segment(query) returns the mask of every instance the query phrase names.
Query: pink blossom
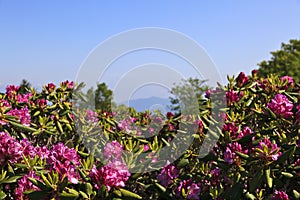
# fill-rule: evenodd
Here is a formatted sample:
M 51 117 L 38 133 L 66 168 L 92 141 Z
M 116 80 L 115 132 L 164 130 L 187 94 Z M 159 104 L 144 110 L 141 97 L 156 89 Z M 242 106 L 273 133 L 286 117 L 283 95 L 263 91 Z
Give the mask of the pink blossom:
M 38 104 L 40 108 L 44 108 L 47 104 L 47 100 L 43 99 L 39 99 L 37 100 L 37 104 Z
M 143 144 L 144 152 L 149 150 L 150 148 L 148 144 L 145 144 L 144 146 Z
M 113 188 L 125 187 L 126 182 L 130 176 L 130 174 L 127 166 L 121 161 L 117 159 L 112 160 L 114 161 L 109 161 L 108 164 L 100 168 L 99 171 L 94 165 L 89 175 L 94 183 L 95 184 L 95 188 L 100 189 L 103 184 L 108 190 L 109 191 Z
M 93 111 L 89 109 L 87 109 L 86 114 L 87 120 L 93 123 L 95 123 L 99 121 L 98 117 L 98 113 Z
M 258 157 L 263 158 L 263 159 L 268 161 L 273 160 L 271 161 L 276 161 L 278 158 L 282 153 L 280 152 L 280 148 L 279 146 L 278 148 L 276 143 L 271 143 L 271 142 L 268 138 L 264 138 L 263 140 L 259 142 L 258 146 L 256 146 L 255 151 L 255 155 Z
M 8 85 L 6 88 L 6 93 L 9 99 L 13 99 L 15 98 L 20 87 L 18 86 L 12 85 Z
M 226 151 L 224 153 L 224 158 L 225 162 L 229 163 L 227 164 L 232 164 L 237 156 L 235 152 L 247 153 L 247 150 L 243 151 L 242 146 L 237 142 L 233 142 L 235 143 L 231 143 L 227 146 L 229 147 L 226 147 Z
M 294 84 L 294 81 L 292 77 L 288 76 L 284 76 L 280 78 L 282 82 L 286 82 L 287 80 L 287 84 L 283 87 L 283 89 L 287 89 Z
M 288 200 L 289 198 L 287 194 L 283 191 L 281 191 L 275 190 L 275 191 L 271 198 L 273 200 Z
M 61 83 L 62 86 L 67 86 L 68 89 L 73 89 L 74 85 L 74 82 L 72 81 L 67 80 Z
M 18 94 L 17 97 L 17 102 L 22 103 L 28 103 L 29 102 L 29 98 L 32 97 L 32 94 L 30 93 L 26 94 L 22 94 L 24 95 Z
M 249 79 L 245 74 L 244 72 L 240 72 L 240 73 L 236 79 L 237 85 L 240 87 L 244 86 L 249 80 Z
M 39 176 L 36 175 L 34 171 L 30 171 L 27 175 L 23 176 L 22 178 L 18 180 L 18 187 L 16 189 L 15 194 L 15 198 L 18 200 L 20 200 L 27 199 L 23 193 L 28 190 L 40 191 L 40 188 L 36 187 L 32 182 L 30 182 L 28 178 L 34 178 L 38 180 L 41 180 Z
M 293 107 L 293 103 L 290 101 L 288 99 L 285 95 L 280 94 L 276 94 L 276 96 L 272 99 L 270 103 L 267 104 L 267 107 L 273 111 L 277 116 L 281 116 L 285 118 L 291 117 L 294 114 L 291 111 Z
M 174 166 L 172 164 L 171 166 L 169 161 L 167 161 L 167 163 L 161 171 L 159 175 L 158 176 L 158 180 L 160 181 L 161 185 L 165 186 L 163 187 L 167 187 L 173 182 L 171 181 L 179 176 L 179 170 Z
M 226 92 L 227 105 L 231 105 L 231 103 L 236 102 L 238 102 L 240 98 L 240 96 L 243 96 L 242 92 L 239 96 L 238 93 L 233 90 L 230 90 Z
M 106 146 L 104 148 L 104 153 L 103 153 L 106 159 L 115 158 L 120 158 L 123 152 L 123 146 L 117 141 L 113 141 L 111 142 L 106 144 Z
M 179 197 L 182 193 L 182 190 L 184 190 L 187 195 L 187 199 L 198 200 L 201 198 L 199 196 L 201 191 L 199 186 L 190 179 L 189 180 L 185 180 L 181 181 L 179 187 L 177 189 L 177 194 Z
M 49 85 L 48 83 L 46 87 L 45 85 L 46 90 L 50 93 L 52 93 L 55 89 L 56 88 L 55 84 L 51 83 L 49 83 Z
M 171 112 L 167 112 L 166 116 L 169 120 L 170 119 L 175 115 Z
M 238 138 L 241 138 L 247 135 L 249 135 L 253 134 L 253 132 L 247 125 L 240 133 L 238 136 Z
M 26 156 L 30 156 L 32 159 L 36 154 L 36 148 L 33 146 L 31 144 L 28 140 L 27 138 L 25 139 L 23 139 L 20 143 L 22 147 L 23 154 Z
M 66 175 L 67 176 L 69 181 L 75 184 L 77 184 L 78 183 L 79 175 L 76 169 L 76 167 L 80 165 L 79 159 L 80 159 L 75 149 L 70 148 L 65 146 L 61 143 L 56 144 L 58 145 L 54 145 L 49 154 L 47 160 L 47 164 L 49 165 L 50 169 L 50 170 L 54 170 L 58 172 L 58 174 L 62 176 L 62 177 Z
M 227 123 L 223 125 L 222 130 L 224 132 L 229 132 L 231 136 L 236 135 L 238 131 L 239 127 L 238 129 L 238 125 L 237 127 L 234 122 L 229 122 L 231 123 Z
M 22 159 L 23 148 L 22 148 L 21 144 L 16 141 L 16 139 L 12 138 L 8 133 L 4 132 L 0 132 L 0 165 L 2 165 L 6 162 L 15 163 Z
M 25 108 L 17 109 L 12 109 L 6 114 L 17 117 L 18 121 L 22 124 L 26 126 L 30 126 L 31 117 L 29 113 L 29 111 L 27 107 L 27 105 Z

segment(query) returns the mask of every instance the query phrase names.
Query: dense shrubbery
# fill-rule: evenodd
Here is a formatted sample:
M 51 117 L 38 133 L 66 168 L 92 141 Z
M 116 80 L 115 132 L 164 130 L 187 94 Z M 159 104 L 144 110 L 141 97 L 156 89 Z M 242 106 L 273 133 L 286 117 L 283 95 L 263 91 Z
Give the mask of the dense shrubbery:
M 236 78 L 229 78 L 229 84 L 206 92 L 207 99 L 202 102 L 200 116 L 186 116 L 169 113 L 165 116 L 159 113 L 137 113 L 131 108 L 129 114 L 120 110 L 116 113 L 109 113 L 104 111 L 80 110 L 71 100 L 77 97 L 79 87 L 68 81 L 61 83 L 59 87 L 51 83 L 45 86 L 41 92 L 33 91 L 20 94 L 18 86 L 7 86 L 6 93 L 0 95 L 0 199 L 172 199 L 300 199 L 300 134 L 299 130 L 300 118 L 300 85 L 288 77 L 270 77 L 258 80 L 254 71 L 252 76 L 246 76 L 243 72 Z M 183 137 L 187 135 L 193 135 L 194 141 L 175 162 L 171 163 L 167 160 L 159 160 L 159 149 L 169 145 L 175 152 L 178 146 L 188 144 Z M 217 123 L 222 124 L 221 128 L 215 130 L 220 136 L 217 143 L 207 156 L 202 158 L 198 156 L 200 147 L 206 135 L 210 134 L 212 125 Z M 217 116 L 211 116 L 211 111 L 216 105 L 211 100 L 214 94 L 226 93 L 227 107 L 219 109 L 225 112 Z M 148 168 L 146 173 L 130 173 L 130 169 L 143 169 Z M 182 132 L 178 143 L 171 143 Z M 166 166 L 160 170 L 161 163 Z M 170 153 L 170 161 L 174 159 Z M 147 134 L 147 138 L 140 137 Z M 153 127 L 150 122 L 155 122 Z M 189 127 L 195 127 L 192 131 Z M 142 157 L 146 154 L 146 160 Z

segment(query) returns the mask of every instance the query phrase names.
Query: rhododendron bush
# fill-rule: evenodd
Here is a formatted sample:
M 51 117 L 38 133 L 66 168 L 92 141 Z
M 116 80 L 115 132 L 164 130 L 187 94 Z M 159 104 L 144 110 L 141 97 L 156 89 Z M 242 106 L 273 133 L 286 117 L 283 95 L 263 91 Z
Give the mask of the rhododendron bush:
M 18 86 L 9 85 L 4 93 L 0 93 L 0 199 L 300 199 L 300 85 L 289 76 L 279 77 L 273 76 L 263 79 L 258 79 L 255 70 L 250 77 L 241 72 L 238 77 L 228 78 L 229 84 L 207 91 L 198 116 L 190 115 L 152 113 L 148 111 L 137 113 L 131 107 L 127 113 L 120 109 L 112 112 L 77 108 L 75 99 L 80 99 L 80 90 L 82 84 L 76 85 L 72 82 L 67 81 L 57 85 L 50 83 L 44 86 L 41 92 L 32 89 L 25 94 L 20 94 Z M 211 131 L 213 124 L 221 124 L 220 128 L 213 130 L 218 139 L 205 157 L 198 156 L 201 145 Z M 168 159 L 160 159 L 160 150 L 168 146 L 175 151 L 184 145 L 188 146 L 178 159 L 171 152 Z M 220 112 L 216 114 L 212 112 L 217 103 L 212 101 L 212 96 L 223 93 L 226 100 L 226 106 L 218 108 Z M 188 134 L 194 139 L 190 145 L 185 138 Z M 171 143 L 177 138 L 179 142 Z M 138 169 L 147 169 L 144 172 Z

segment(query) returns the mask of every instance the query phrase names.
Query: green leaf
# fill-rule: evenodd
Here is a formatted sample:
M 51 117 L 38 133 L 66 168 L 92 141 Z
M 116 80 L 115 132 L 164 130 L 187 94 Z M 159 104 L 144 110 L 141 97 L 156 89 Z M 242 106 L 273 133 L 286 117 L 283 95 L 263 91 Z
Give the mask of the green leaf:
M 188 163 L 189 165 L 189 160 L 184 158 L 180 160 L 177 166 L 179 167 L 183 167 L 187 165 Z
M 273 119 L 277 119 L 277 118 L 276 114 L 271 110 L 272 109 L 266 108 L 268 112 Z
M 293 193 L 296 199 L 300 199 L 300 194 L 297 190 L 293 190 Z
M 272 188 L 273 182 L 273 180 L 270 175 L 270 168 L 266 170 L 265 171 L 265 177 L 269 188 Z
M 90 183 L 86 183 L 86 190 L 88 195 L 91 195 L 93 192 L 93 188 L 91 184 Z
M 18 179 L 22 177 L 23 176 L 15 176 L 8 178 L 8 179 L 1 182 L 2 183 L 15 183 Z
M 287 178 L 293 178 L 294 177 L 293 174 L 286 172 L 281 172 L 281 174 Z
M 47 188 L 44 183 L 39 180 L 38 180 L 34 178 L 28 177 L 28 180 L 34 184 L 36 186 L 42 190 L 46 190 Z
M 53 188 L 53 186 L 52 185 L 43 173 L 41 173 L 41 177 L 46 185 L 47 186 L 51 188 Z
M 119 190 L 121 191 L 122 195 L 122 196 L 127 197 L 129 197 L 135 199 L 142 199 L 142 197 L 137 194 L 134 193 L 124 189 L 120 188 Z
M 249 159 L 249 155 L 236 151 L 235 153 L 242 158 L 247 159 L 245 160 Z
M 0 191 L 0 200 L 5 199 L 7 195 L 2 191 Z
M 155 184 L 162 192 L 166 192 L 166 188 L 159 184 L 160 183 L 155 183 Z
M 58 120 L 56 123 L 58 129 L 60 133 L 63 133 L 63 129 L 61 124 Z
M 245 195 L 247 199 L 255 200 L 256 198 L 254 195 L 248 192 L 245 194 Z
M 255 191 L 261 184 L 262 181 L 263 171 L 261 171 L 257 173 L 255 177 L 253 177 L 253 179 L 250 183 L 249 192 L 251 192 L 251 193 Z
M 278 164 L 284 163 L 286 161 L 293 155 L 296 149 L 296 146 L 294 146 L 292 147 L 286 151 L 280 156 L 276 162 Z
M 8 122 L 15 127 L 19 128 L 25 131 L 31 132 L 35 132 L 39 131 L 35 129 L 21 124 L 11 121 Z

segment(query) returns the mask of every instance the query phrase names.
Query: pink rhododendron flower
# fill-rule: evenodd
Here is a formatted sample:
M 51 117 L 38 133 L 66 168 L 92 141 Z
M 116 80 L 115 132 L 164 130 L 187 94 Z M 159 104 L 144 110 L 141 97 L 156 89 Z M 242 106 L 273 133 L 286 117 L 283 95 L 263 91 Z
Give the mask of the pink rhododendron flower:
M 9 99 L 15 99 L 15 98 L 20 87 L 18 86 L 12 85 L 8 85 L 6 88 L 6 93 Z
M 87 109 L 86 114 L 87 120 L 93 123 L 95 123 L 99 121 L 98 117 L 98 113 L 93 111 L 89 109 Z
M 41 180 L 39 176 L 36 175 L 34 171 L 30 171 L 27 175 L 23 176 L 22 178 L 18 180 L 18 187 L 16 189 L 15 193 L 15 197 L 17 200 L 21 200 L 30 199 L 23 194 L 23 193 L 28 190 L 40 191 L 40 188 L 36 187 L 28 178 L 34 178 L 38 180 Z
M 75 184 L 77 184 L 80 176 L 76 170 L 76 167 L 80 165 L 79 159 L 80 159 L 75 149 L 70 148 L 65 146 L 61 143 L 56 144 L 58 145 L 54 145 L 49 154 L 47 159 L 47 163 L 50 167 L 50 170 L 54 170 L 58 172 L 58 174 L 62 176 L 62 177 L 66 175 L 69 181 Z
M 73 81 L 69 81 L 67 80 L 61 83 L 64 87 L 66 85 L 68 89 L 73 89 L 74 85 L 74 82 Z
M 43 159 L 45 159 L 49 158 L 49 156 L 50 152 L 46 146 L 41 146 L 43 147 L 37 147 L 36 150 L 36 155 L 37 155 Z
M 293 107 L 293 103 L 290 101 L 288 99 L 285 95 L 280 94 L 276 94 L 276 96 L 272 99 L 270 103 L 267 104 L 267 107 L 273 111 L 277 116 L 281 116 L 285 118 L 291 117 L 294 114 L 291 111 Z
M 169 161 L 167 161 L 167 163 L 161 171 L 159 175 L 158 176 L 158 180 L 160 181 L 161 185 L 165 186 L 163 187 L 167 187 L 173 182 L 171 181 L 179 176 L 179 170 L 174 166 L 172 164 L 171 166 Z
M 26 156 L 30 156 L 32 159 L 36 154 L 36 148 L 33 146 L 31 144 L 26 137 L 25 139 L 23 139 L 20 143 L 22 147 L 23 154 Z
M 50 93 L 52 93 L 55 89 L 56 88 L 55 84 L 51 83 L 49 83 L 49 85 L 48 83 L 46 87 L 45 85 L 46 90 Z
M 114 161 L 109 161 L 108 164 L 100 168 L 99 171 L 94 165 L 89 175 L 94 183 L 95 188 L 100 189 L 102 185 L 106 186 L 106 187 L 110 192 L 111 188 L 114 188 L 125 187 L 126 182 L 130 176 L 130 174 L 127 166 L 121 161 L 117 159 L 112 160 Z
M 23 153 L 21 144 L 19 143 L 7 133 L 5 132 L 0 132 L 0 165 L 2 165 L 6 162 L 15 163 L 22 159 L 22 153 Z
M 233 136 L 237 134 L 239 127 L 234 125 L 236 124 L 233 122 L 229 123 L 227 123 L 223 125 L 222 130 L 224 132 L 229 132 L 231 136 Z
M 47 105 L 47 100 L 43 99 L 39 99 L 37 100 L 37 104 L 38 104 L 40 108 L 45 108 Z
M 288 81 L 287 82 L 287 83 L 283 88 L 283 89 L 287 89 L 294 84 L 294 81 L 292 77 L 288 76 L 284 76 L 280 78 L 282 82 Z
M 106 159 L 115 158 L 120 158 L 123 152 L 123 146 L 117 141 L 113 141 L 111 142 L 106 144 L 106 146 L 104 148 L 104 153 L 103 153 Z
M 283 191 L 281 191 L 275 190 L 275 191 L 271 198 L 273 200 L 289 200 L 289 198 L 287 194 Z
M 22 103 L 28 103 L 29 102 L 29 98 L 33 95 L 30 93 L 26 94 L 22 94 L 24 95 L 18 94 L 17 97 L 17 102 Z
M 249 135 L 253 134 L 253 132 L 247 125 L 240 133 L 238 136 L 238 138 L 241 138 L 247 135 Z
M 188 193 L 187 198 L 188 199 L 195 200 L 199 200 L 200 198 L 199 196 L 201 191 L 199 186 L 190 179 L 189 180 L 185 180 L 181 181 L 179 187 L 177 189 L 177 194 L 179 197 L 182 193 L 182 189 L 183 190 L 186 192 L 184 193 Z
M 237 156 L 235 152 L 247 153 L 247 150 L 244 150 L 243 152 L 242 146 L 237 142 L 232 143 L 228 144 L 227 148 L 226 146 L 226 151 L 224 153 L 224 158 L 225 162 L 229 163 L 227 164 L 232 164 L 234 161 L 236 157 Z
M 167 112 L 166 117 L 169 119 L 173 117 L 175 115 L 171 112 Z
M 28 109 L 27 106 L 25 108 L 17 109 L 12 109 L 6 114 L 17 117 L 18 121 L 22 124 L 26 126 L 30 126 L 31 117 Z
M 231 103 L 236 102 L 238 102 L 241 96 L 242 98 L 243 94 L 241 93 L 239 94 L 233 90 L 231 90 L 226 92 L 227 105 L 231 105 Z
M 244 86 L 249 80 L 248 76 L 246 76 L 244 72 L 240 72 L 240 73 L 236 79 L 237 85 L 240 87 Z
M 257 157 L 263 158 L 263 159 L 268 161 L 273 160 L 271 161 L 276 161 L 281 154 L 283 154 L 278 150 L 280 150 L 280 146 L 279 148 L 275 142 L 274 144 L 267 138 L 265 138 L 261 141 L 260 141 L 258 145 L 255 149 L 255 153 Z

